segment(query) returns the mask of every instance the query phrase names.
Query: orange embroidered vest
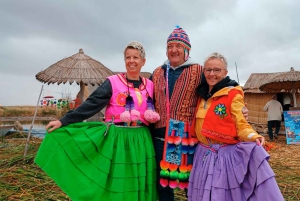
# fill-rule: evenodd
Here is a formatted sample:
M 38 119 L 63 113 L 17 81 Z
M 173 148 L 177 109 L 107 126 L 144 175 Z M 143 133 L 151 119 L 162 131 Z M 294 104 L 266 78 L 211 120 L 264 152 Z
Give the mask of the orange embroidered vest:
M 179 120 L 185 122 L 192 122 L 195 114 L 197 102 L 196 88 L 197 88 L 201 81 L 202 69 L 200 65 L 196 64 L 189 67 L 185 68 L 181 74 L 176 81 L 174 87 L 173 92 L 171 96 L 170 103 L 170 118 L 175 120 Z M 166 81 L 164 75 L 164 69 L 160 66 L 154 71 L 153 76 L 154 89 L 155 103 L 155 110 L 159 113 L 160 117 L 160 121 L 155 124 L 155 128 L 161 128 L 166 126 L 167 113 L 166 104 Z
M 231 89 L 228 94 L 228 96 L 223 96 L 214 98 L 211 105 L 206 114 L 201 131 L 202 135 L 214 140 L 220 141 L 229 144 L 235 144 L 239 141 L 238 137 L 235 123 L 232 118 L 231 113 L 231 105 L 232 101 L 237 94 L 243 95 L 239 90 Z

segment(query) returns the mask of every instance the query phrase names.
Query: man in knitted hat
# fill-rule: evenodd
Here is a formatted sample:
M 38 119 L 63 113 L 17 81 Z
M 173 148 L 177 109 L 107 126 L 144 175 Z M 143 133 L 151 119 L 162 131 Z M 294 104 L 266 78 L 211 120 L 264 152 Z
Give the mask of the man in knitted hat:
M 198 64 L 190 59 L 189 54 L 191 47 L 189 37 L 185 31 L 180 27 L 176 27 L 167 39 L 167 54 L 168 60 L 161 66 L 155 69 L 153 73 L 152 78 L 154 85 L 155 109 L 160 115 L 161 119 L 154 126 L 152 130 L 153 140 L 156 153 L 158 192 L 160 201 L 174 201 L 174 194 L 173 190 L 174 186 L 169 187 L 171 183 L 163 183 L 160 176 L 161 168 L 160 163 L 168 158 L 176 158 L 179 156 L 166 156 L 166 148 L 168 144 L 165 140 L 166 127 L 170 123 L 170 119 L 179 121 L 185 124 L 191 124 L 193 120 L 197 102 L 196 89 L 201 81 L 202 67 Z
M 159 197 L 159 201 L 174 201 L 174 195 L 173 189 L 177 187 L 183 188 L 187 188 L 188 178 L 186 171 L 182 171 L 178 167 L 174 172 L 174 168 L 168 168 L 171 163 L 179 166 L 192 164 L 192 150 L 190 155 L 184 152 L 182 147 L 188 147 L 193 148 L 193 142 L 187 146 L 183 143 L 183 139 L 175 141 L 173 136 L 168 136 L 172 133 L 178 134 L 182 129 L 186 138 L 192 130 L 191 125 L 195 116 L 195 112 L 197 101 L 196 89 L 201 82 L 201 79 L 206 79 L 202 75 L 202 67 L 197 63 L 192 61 L 189 55 L 191 49 L 191 45 L 189 37 L 185 31 L 181 27 L 177 26 L 169 36 L 167 40 L 167 54 L 168 60 L 161 66 L 155 69 L 151 78 L 152 78 L 154 85 L 155 110 L 160 114 L 160 119 L 151 130 L 152 134 L 156 157 L 157 167 L 157 186 Z M 243 113 L 247 118 L 248 111 Z

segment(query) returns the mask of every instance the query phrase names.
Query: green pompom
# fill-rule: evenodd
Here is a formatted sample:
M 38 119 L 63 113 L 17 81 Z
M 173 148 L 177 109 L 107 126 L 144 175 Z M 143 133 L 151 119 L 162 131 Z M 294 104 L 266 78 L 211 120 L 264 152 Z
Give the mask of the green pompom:
M 180 174 L 179 172 L 178 179 L 180 181 L 188 181 L 188 177 L 187 173 L 185 173 L 181 172 Z
M 178 179 L 178 172 L 176 171 L 172 171 L 174 172 L 170 172 L 170 178 L 171 180 L 175 180 Z
M 160 173 L 160 177 L 163 178 L 164 178 L 168 179 L 170 175 L 169 171 L 167 170 L 161 170 Z

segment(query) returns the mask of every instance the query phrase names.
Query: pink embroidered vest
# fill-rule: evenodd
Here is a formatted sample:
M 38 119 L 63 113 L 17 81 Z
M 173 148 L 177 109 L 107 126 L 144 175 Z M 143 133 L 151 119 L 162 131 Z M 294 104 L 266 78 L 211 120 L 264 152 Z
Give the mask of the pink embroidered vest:
M 201 81 L 202 68 L 199 64 L 194 64 L 189 67 L 185 68 L 181 74 L 176 81 L 174 87 L 173 92 L 170 99 L 170 118 L 175 120 L 179 120 L 185 122 L 192 122 L 193 118 L 194 118 L 197 102 L 196 88 L 197 88 Z M 158 67 L 153 74 L 154 91 L 155 99 L 155 110 L 159 113 L 160 117 L 160 121 L 155 124 L 155 128 L 165 127 L 166 125 L 167 112 L 166 107 L 166 91 L 165 93 L 166 81 L 164 75 L 164 71 L 162 67 Z
M 125 111 L 126 98 L 129 92 L 133 99 L 134 103 L 135 109 L 139 111 L 141 115 L 140 119 L 144 124 L 149 125 L 149 123 L 145 120 L 143 115 L 147 108 L 147 100 L 148 94 L 153 99 L 153 83 L 149 79 L 142 77 L 142 83 L 139 88 L 139 91 L 135 89 L 132 83 L 127 82 L 126 78 L 124 74 L 120 74 L 107 77 L 110 81 L 112 88 L 112 96 L 110 102 L 107 106 L 105 113 L 105 122 L 112 122 L 112 118 L 115 123 L 121 122 L 120 118 L 120 114 Z

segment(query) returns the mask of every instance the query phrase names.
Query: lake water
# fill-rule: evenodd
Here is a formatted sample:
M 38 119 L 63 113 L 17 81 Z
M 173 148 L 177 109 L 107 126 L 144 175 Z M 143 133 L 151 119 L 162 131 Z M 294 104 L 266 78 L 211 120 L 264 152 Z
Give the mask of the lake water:
M 40 138 L 44 138 L 46 131 L 45 127 L 48 123 L 50 121 L 35 121 L 32 128 L 31 135 L 31 136 Z M 20 121 L 21 125 L 22 124 L 24 131 L 28 133 L 31 126 L 32 122 L 26 121 Z M 6 121 L 4 122 L 0 122 L 0 125 L 11 125 L 15 123 L 11 121 Z M 13 128 L 11 131 L 15 131 Z

